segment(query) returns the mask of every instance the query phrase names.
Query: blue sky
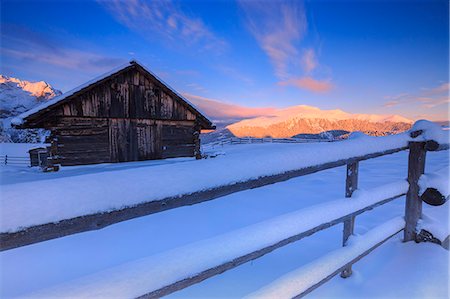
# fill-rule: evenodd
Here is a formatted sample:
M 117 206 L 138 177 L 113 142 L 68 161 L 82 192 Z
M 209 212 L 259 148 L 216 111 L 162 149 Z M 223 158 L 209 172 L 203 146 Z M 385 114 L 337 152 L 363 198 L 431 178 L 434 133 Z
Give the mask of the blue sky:
M 447 1 L 191 1 L 171 2 L 167 1 L 18 1 L 2 0 L 1 5 L 1 74 L 28 80 L 44 80 L 64 92 L 133 58 L 143 63 L 181 93 L 192 99 L 205 100 L 210 99 L 246 107 L 286 107 L 296 105 L 310 105 L 325 109 L 339 109 L 355 113 L 399 114 L 413 119 L 426 118 L 436 120 L 448 119 L 449 61 L 449 9 Z

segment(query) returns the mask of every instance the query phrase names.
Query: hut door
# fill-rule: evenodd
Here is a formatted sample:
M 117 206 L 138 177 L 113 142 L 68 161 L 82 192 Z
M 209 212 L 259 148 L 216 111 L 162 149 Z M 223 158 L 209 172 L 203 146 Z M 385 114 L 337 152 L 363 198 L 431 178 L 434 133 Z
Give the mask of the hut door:
M 130 121 L 129 119 L 109 119 L 109 133 L 111 160 L 113 162 L 119 162 L 134 161 L 137 159 L 133 159 L 135 155 L 133 152 L 132 135 Z
M 137 120 L 136 123 L 136 133 L 138 148 L 138 154 L 139 160 L 157 159 L 161 158 L 161 141 L 160 127 L 151 120 Z
M 136 135 L 137 139 L 138 149 L 138 159 L 141 160 L 145 160 L 152 159 L 153 157 L 152 152 L 153 154 L 153 141 L 154 137 L 152 133 L 152 126 L 144 123 L 138 122 L 137 121 L 135 128 Z
M 161 126 L 154 123 L 154 121 L 148 120 L 113 119 L 110 119 L 109 127 L 111 160 L 113 162 L 120 162 L 157 159 L 161 158 Z

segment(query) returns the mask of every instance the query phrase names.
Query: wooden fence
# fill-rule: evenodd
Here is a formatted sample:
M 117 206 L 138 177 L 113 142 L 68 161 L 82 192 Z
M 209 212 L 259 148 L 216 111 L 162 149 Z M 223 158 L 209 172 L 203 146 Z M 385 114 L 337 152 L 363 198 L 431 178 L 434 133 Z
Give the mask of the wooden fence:
M 433 141 L 423 142 L 410 142 L 408 146 L 327 163 L 274 175 L 262 177 L 231 185 L 226 185 L 177 197 L 172 197 L 161 200 L 149 202 L 110 212 L 99 213 L 32 227 L 13 233 L 4 233 L 0 234 L 1 250 L 6 250 L 30 244 L 81 232 L 99 229 L 118 222 L 175 208 L 199 203 L 237 192 L 267 185 L 297 177 L 340 166 L 347 165 L 346 180 L 346 191 L 345 196 L 350 198 L 358 185 L 358 170 L 360 161 L 383 156 L 409 149 L 408 170 L 407 178 L 409 184 L 409 188 L 406 194 L 405 217 L 405 227 L 387 236 L 379 243 L 367 250 L 339 269 L 330 269 L 329 275 L 299 295 L 305 295 L 340 272 L 342 277 L 349 277 L 352 272 L 352 264 L 357 261 L 400 231 L 404 229 L 404 241 L 416 240 L 416 226 L 422 212 L 422 204 L 419 194 L 418 179 L 424 171 L 426 152 L 430 150 L 436 151 L 448 149 L 448 145 L 440 145 Z M 170 294 L 178 290 L 182 289 L 262 256 L 276 249 L 330 227 L 344 222 L 343 241 L 345 247 L 348 239 L 353 233 L 356 216 L 371 209 L 405 195 L 405 193 L 400 193 L 367 206 L 358 209 L 315 226 L 288 236 L 250 252 L 243 252 L 237 255 L 228 257 L 228 260 L 200 270 L 196 269 L 181 279 L 169 281 L 162 287 L 158 287 L 142 295 L 141 298 L 155 298 Z
M 339 139 L 334 140 L 328 139 L 324 139 L 316 138 L 318 139 L 295 138 L 273 138 L 269 137 L 265 138 L 243 137 L 239 138 L 240 137 L 231 137 L 233 138 L 228 138 L 204 144 L 202 147 L 211 147 L 222 146 L 232 144 L 243 144 L 266 143 L 308 143 L 325 142 L 329 142 L 338 141 Z
M 0 165 L 4 165 L 23 166 L 30 166 L 30 161 L 29 157 L 23 156 L 16 156 L 4 155 L 0 155 Z

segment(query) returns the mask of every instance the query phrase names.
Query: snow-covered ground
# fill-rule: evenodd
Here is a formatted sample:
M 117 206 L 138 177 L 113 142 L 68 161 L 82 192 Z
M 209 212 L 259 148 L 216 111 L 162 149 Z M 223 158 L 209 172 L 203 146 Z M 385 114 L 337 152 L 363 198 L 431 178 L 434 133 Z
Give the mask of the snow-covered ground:
M 381 137 L 361 136 L 340 142 L 300 144 L 265 144 L 254 147 L 250 145 L 237 148 L 229 148 L 228 153 L 214 158 L 168 164 L 165 160 L 163 165 L 152 165 L 148 167 L 132 167 L 127 169 L 93 173 L 85 173 L 81 171 L 81 175 L 61 177 L 48 175 L 48 180 L 33 181 L 11 184 L 4 184 L 2 187 L 0 232 L 14 232 L 30 226 L 44 224 L 95 213 L 120 209 L 139 204 L 192 193 L 204 190 L 291 171 L 335 161 L 405 147 L 410 138 L 408 133 Z
M 343 197 L 345 186 L 345 167 L 340 167 L 260 188 L 237 193 L 208 202 L 135 219 L 110 226 L 101 230 L 83 233 L 10 250 L 0 253 L 1 270 L 0 275 L 0 297 L 6 298 L 24 295 L 132 261 L 157 254 L 222 234 L 300 209 L 327 202 Z M 401 243 L 400 233 L 354 265 L 354 273 L 348 280 L 336 277 L 310 294 L 310 298 L 400 298 L 448 298 L 449 264 L 449 252 L 437 245 L 429 243 Z M 342 225 L 338 225 L 275 251 L 263 257 L 171 295 L 172 298 L 239 298 L 252 293 L 282 276 L 342 246 Z M 104 174 L 121 169 L 144 167 L 166 163 L 181 165 L 191 159 L 174 159 L 165 161 L 154 161 L 64 168 L 58 173 L 41 173 L 26 168 L 0 167 L 2 178 L 2 187 L 39 180 L 43 182 L 62 177 L 80 176 L 87 173 Z M 407 151 L 361 162 L 359 178 L 360 189 L 374 188 L 406 178 L 407 168 Z M 362 234 L 390 219 L 404 214 L 404 199 L 399 199 L 356 217 L 356 234 Z M 449 165 L 448 151 L 427 154 L 426 172 L 435 172 Z M 442 226 L 448 226 L 448 203 L 440 207 L 424 206 L 425 219 L 432 219 Z M 258 152 L 264 144 L 225 146 L 219 150 L 226 156 L 251 151 Z M 302 147 L 307 145 L 299 144 L 293 146 Z

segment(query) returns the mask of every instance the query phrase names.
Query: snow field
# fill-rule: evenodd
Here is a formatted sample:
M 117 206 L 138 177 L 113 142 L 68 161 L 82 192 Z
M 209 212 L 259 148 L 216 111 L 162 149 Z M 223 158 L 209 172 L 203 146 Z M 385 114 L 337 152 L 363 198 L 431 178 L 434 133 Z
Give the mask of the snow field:
M 116 224 L 99 231 L 83 233 L 19 248 L 0 253 L 0 296 L 4 298 L 20 296 L 67 283 L 94 273 L 109 272 L 114 267 L 161 254 L 233 231 L 299 209 L 303 209 L 342 196 L 345 179 L 345 170 L 341 167 L 257 189 L 241 192 L 198 205 L 176 209 Z M 448 298 L 448 252 L 434 244 L 401 243 L 400 237 L 395 237 L 356 264 L 353 276 L 345 280 L 337 277 L 312 293 L 308 297 L 359 298 Z M 286 274 L 341 246 L 342 231 L 336 226 L 289 245 L 261 258 L 169 296 L 173 298 L 214 297 L 239 298 L 255 291 L 277 278 Z M 407 151 L 396 154 L 365 161 L 360 164 L 360 191 L 406 178 Z M 357 217 L 355 232 L 360 234 L 390 218 L 404 214 L 404 202 L 399 199 Z M 225 155 L 218 158 L 245 156 L 244 151 L 259 154 L 277 150 L 263 145 L 224 146 Z M 438 220 L 439 226 L 448 225 L 448 203 L 441 207 L 430 207 L 425 204 L 423 222 L 430 218 Z M 426 173 L 432 173 L 448 164 L 448 153 L 427 153 Z M 86 168 L 81 167 L 71 175 L 69 169 L 53 174 L 39 174 L 39 180 L 49 182 L 67 178 L 84 177 L 83 172 Z M 124 170 L 103 171 L 103 176 L 114 172 L 124 174 L 131 163 L 124 163 Z M 112 169 L 108 166 L 95 166 L 98 169 Z M 144 164 L 139 164 L 139 168 L 151 169 Z M 37 183 L 33 177 L 27 180 L 31 183 Z M 184 256 L 180 263 L 187 261 L 189 257 Z M 1 187 L 19 183 L 9 182 Z M 29 173 L 22 172 L 27 178 Z M 174 165 L 182 164 L 174 161 Z
M 345 183 L 345 167 L 340 167 L 260 188 L 240 192 L 197 205 L 175 209 L 116 224 L 98 231 L 86 232 L 6 251 L 0 253 L 0 298 L 12 298 L 50 288 L 125 264 L 169 251 L 247 227 L 294 211 L 311 207 L 343 196 Z M 354 273 L 350 278 L 342 279 L 337 276 L 310 294 L 307 298 L 448 298 L 448 252 L 438 245 L 427 243 L 401 243 L 401 236 L 397 235 L 365 257 L 353 266 Z M 337 225 L 274 251 L 260 258 L 168 296 L 168 298 L 241 298 L 259 289 L 280 277 L 317 259 L 342 246 L 342 225 Z M 406 178 L 408 152 L 403 152 L 360 162 L 359 185 L 361 192 Z M 379 224 L 404 213 L 404 198 L 400 198 L 356 217 L 355 234 L 363 234 Z M 427 153 L 426 173 L 433 173 L 449 163 L 448 152 Z M 448 206 L 432 207 L 424 204 L 424 217 L 433 217 L 446 225 L 448 218 L 441 220 L 442 211 L 448 210 Z M 259 151 L 261 145 L 241 145 L 237 146 L 225 146 L 222 150 L 227 155 L 234 155 L 242 151 Z M 58 173 L 43 174 L 45 178 L 67 175 L 73 171 L 68 168 Z M 106 172 L 119 165 L 98 165 L 94 169 Z M 135 163 L 125 163 L 119 167 L 134 167 Z M 77 168 L 74 175 L 79 175 L 83 167 Z M 184 257 L 179 263 L 183 263 L 190 257 Z M 147 165 L 139 162 L 139 167 Z M 28 177 L 30 173 L 22 173 Z
M 322 224 L 336 220 L 384 200 L 406 193 L 408 186 L 407 181 L 404 180 L 364 191 L 356 191 L 352 200 L 344 198 L 317 205 L 271 219 L 260 223 L 166 252 L 121 265 L 35 294 L 27 294 L 27 298 L 109 298 L 113 296 L 124 298 L 133 298 L 159 289 L 163 287 L 193 276 L 204 271 L 279 242 L 312 229 Z

